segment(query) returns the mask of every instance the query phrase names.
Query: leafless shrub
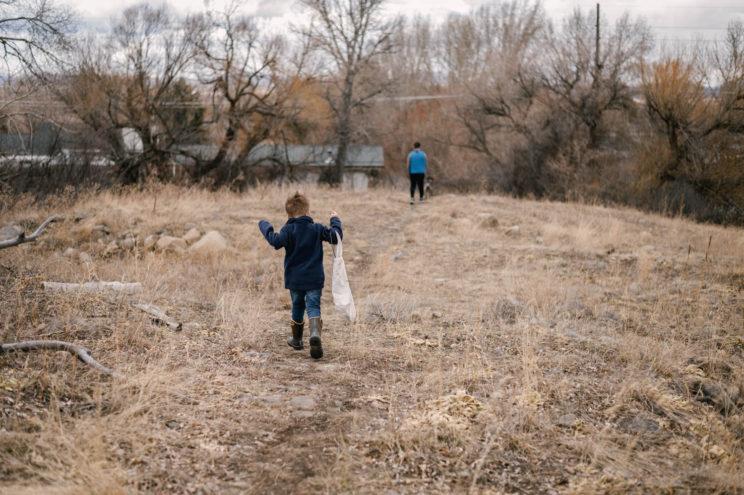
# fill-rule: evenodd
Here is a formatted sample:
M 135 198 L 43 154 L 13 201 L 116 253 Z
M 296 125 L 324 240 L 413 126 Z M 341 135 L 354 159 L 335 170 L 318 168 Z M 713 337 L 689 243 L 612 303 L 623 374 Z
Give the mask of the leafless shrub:
M 412 297 L 400 294 L 397 296 L 389 294 L 371 294 L 365 298 L 364 302 L 365 314 L 366 318 L 375 321 L 394 323 L 403 323 L 412 321 L 420 318 L 420 316 L 416 311 L 418 306 L 412 299 Z
M 525 314 L 526 308 L 524 304 L 518 300 L 513 298 L 502 298 L 491 304 L 486 305 L 482 310 L 481 320 L 485 323 L 505 323 L 511 325 L 517 322 L 520 317 Z
M 660 154 L 641 164 L 641 176 L 645 185 L 663 189 L 664 195 L 661 200 L 671 202 L 673 209 L 685 211 L 704 219 L 739 222 L 744 216 L 744 211 L 740 206 L 744 191 L 741 185 L 741 168 L 736 166 L 744 136 L 744 115 L 739 102 L 744 101 L 744 74 L 741 69 L 741 54 L 744 49 L 744 23 L 733 23 L 729 26 L 726 41 L 707 52 L 701 49 L 669 56 L 653 64 L 644 66 L 643 88 L 649 117 L 656 127 L 659 137 L 667 141 Z M 709 90 L 713 76 L 721 81 L 720 89 L 713 92 Z

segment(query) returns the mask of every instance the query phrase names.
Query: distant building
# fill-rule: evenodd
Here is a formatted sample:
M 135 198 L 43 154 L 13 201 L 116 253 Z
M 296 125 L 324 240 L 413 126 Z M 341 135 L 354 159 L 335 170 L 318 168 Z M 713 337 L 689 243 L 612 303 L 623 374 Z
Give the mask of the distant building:
M 247 161 L 255 166 L 275 167 L 280 166 L 291 170 L 292 176 L 301 181 L 312 183 L 318 183 L 322 173 L 333 167 L 338 149 L 338 145 L 288 145 L 264 143 L 253 148 L 248 154 Z M 384 155 L 382 146 L 351 145 L 348 149 L 343 176 L 343 186 L 355 190 L 366 190 L 369 184 L 370 178 L 376 177 L 382 170 L 384 166 Z
M 79 135 L 69 131 L 52 122 L 41 122 L 34 125 L 30 132 L 0 132 L 0 165 L 26 167 L 46 165 L 54 166 L 69 164 L 75 162 L 100 167 L 111 167 L 114 163 L 101 153 L 99 149 L 92 147 Z
M 6 132 L 0 133 L 0 155 L 13 156 L 29 155 L 38 156 L 51 156 L 62 149 L 70 147 L 71 137 L 62 128 L 49 122 L 44 122 L 34 125 L 30 132 Z

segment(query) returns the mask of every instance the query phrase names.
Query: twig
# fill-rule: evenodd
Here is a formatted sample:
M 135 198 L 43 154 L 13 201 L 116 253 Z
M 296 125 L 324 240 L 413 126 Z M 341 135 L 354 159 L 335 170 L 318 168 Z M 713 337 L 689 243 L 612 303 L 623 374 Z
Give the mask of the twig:
M 493 447 L 494 439 L 491 433 L 487 433 L 483 448 L 481 454 L 473 466 L 473 473 L 471 482 L 468 493 L 476 493 L 477 483 L 482 469 L 488 455 Z
M 103 374 L 113 376 L 121 376 L 113 370 L 102 365 L 92 357 L 89 350 L 81 346 L 63 341 L 49 340 L 33 340 L 14 343 L 0 344 L 0 354 L 20 351 L 27 352 L 37 350 L 46 350 L 65 351 L 74 355 L 82 362 Z
M 36 241 L 39 236 L 43 234 L 48 225 L 56 221 L 62 220 L 64 218 L 58 215 L 54 215 L 45 220 L 33 233 L 27 236 L 25 233 L 21 233 L 15 238 L 0 241 L 0 249 L 3 249 L 19 245 L 24 243 Z
M 181 331 L 183 327 L 183 324 L 170 317 L 159 308 L 153 305 L 141 303 L 132 305 L 136 308 L 150 315 L 155 323 L 165 325 L 175 331 Z
M 44 289 L 49 291 L 64 292 L 84 292 L 91 293 L 107 291 L 112 291 L 121 292 L 127 294 L 131 294 L 141 292 L 143 288 L 141 283 L 105 282 L 70 283 L 50 282 L 46 281 L 42 283 Z
M 711 246 L 712 240 L 712 234 L 711 236 L 710 234 L 709 239 L 706 249 L 705 256 L 705 261 L 708 262 L 709 260 L 709 251 Z

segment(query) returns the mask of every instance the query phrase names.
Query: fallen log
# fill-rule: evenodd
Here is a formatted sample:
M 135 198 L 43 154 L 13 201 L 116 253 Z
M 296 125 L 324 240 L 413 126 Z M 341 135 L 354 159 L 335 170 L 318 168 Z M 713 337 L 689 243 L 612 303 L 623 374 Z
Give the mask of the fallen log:
M 155 323 L 165 325 L 175 331 L 181 331 L 184 325 L 166 314 L 158 307 L 150 304 L 138 303 L 133 305 L 136 308 L 150 315 Z
M 12 352 L 27 352 L 37 350 L 43 350 L 66 351 L 76 356 L 83 363 L 106 375 L 117 376 L 118 374 L 113 370 L 102 365 L 91 356 L 90 351 L 82 346 L 62 341 L 50 340 L 33 340 L 14 343 L 0 344 L 0 354 Z
M 37 240 L 39 236 L 44 233 L 49 224 L 63 219 L 63 216 L 55 215 L 46 219 L 34 232 L 29 235 L 21 232 L 17 237 L 10 239 L 0 240 L 0 249 L 3 249 L 19 245 L 24 243 L 33 242 Z
M 42 283 L 44 289 L 48 291 L 61 292 L 82 292 L 91 293 L 108 291 L 112 291 L 130 294 L 141 292 L 143 288 L 141 283 L 105 282 L 70 283 L 50 282 L 45 282 Z

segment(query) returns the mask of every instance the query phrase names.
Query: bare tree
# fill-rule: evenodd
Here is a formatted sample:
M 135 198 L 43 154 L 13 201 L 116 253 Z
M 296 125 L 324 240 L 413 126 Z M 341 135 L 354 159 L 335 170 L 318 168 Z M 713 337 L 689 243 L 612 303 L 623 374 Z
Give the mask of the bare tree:
M 202 130 L 203 110 L 199 97 L 184 78 L 196 54 L 191 40 L 193 20 L 180 21 L 164 6 L 154 8 L 145 3 L 125 10 L 122 16 L 114 26 L 110 43 L 111 64 L 109 73 L 115 75 L 117 84 L 109 85 L 108 112 L 114 128 L 130 128 L 135 131 L 142 145 L 142 151 L 138 156 L 122 165 L 121 175 L 128 180 L 139 180 L 143 178 L 146 165 L 153 165 L 158 172 L 162 172 L 162 167 L 172 155 L 179 152 L 177 146 L 180 142 L 192 138 Z
M 728 25 L 725 39 L 711 47 L 707 55 L 709 71 L 712 79 L 718 82 L 719 90 L 715 100 L 714 123 L 708 133 L 721 129 L 740 134 L 744 133 L 744 21 L 734 21 Z
M 262 35 L 254 19 L 236 14 L 238 4 L 234 4 L 224 12 L 208 12 L 197 19 L 201 35 L 196 38 L 197 66 L 200 81 L 210 89 L 214 119 L 221 129 L 221 135 L 218 139 L 218 150 L 212 158 L 199 164 L 194 172 L 195 178 L 200 178 L 214 170 L 224 162 L 230 153 L 239 161 L 256 145 L 269 137 L 286 116 L 284 105 L 286 98 L 286 91 L 280 75 L 280 59 L 284 46 L 281 37 Z M 234 149 L 237 142 L 239 150 Z
M 539 58 L 540 40 L 546 25 L 544 13 L 539 2 L 513 0 L 487 4 L 465 16 L 452 17 L 448 22 L 449 30 L 440 34 L 442 64 L 452 74 L 448 80 L 466 96 L 463 103 L 457 103 L 455 115 L 465 131 L 452 142 L 455 146 L 471 150 L 486 158 L 490 180 L 504 182 L 507 175 L 514 170 L 514 152 L 526 143 L 538 148 L 545 125 L 546 112 L 541 111 L 539 99 L 541 89 Z M 468 60 L 476 61 L 466 74 L 461 70 Z
M 729 26 L 726 38 L 720 43 L 706 49 L 699 47 L 690 53 L 678 53 L 643 67 L 643 90 L 649 117 L 664 139 L 667 148 L 654 150 L 654 159 L 647 162 L 643 170 L 654 179 L 652 183 L 657 186 L 676 185 L 678 189 L 688 187 L 704 199 L 709 209 L 725 212 L 714 214 L 715 221 L 726 221 L 730 218 L 744 219 L 744 171 L 741 166 L 741 148 L 744 143 L 744 69 L 742 65 L 744 49 L 744 25 L 736 22 Z
M 398 24 L 393 36 L 393 44 L 396 50 L 381 56 L 378 60 L 380 65 L 392 74 L 391 80 L 395 83 L 397 92 L 402 95 L 416 94 L 415 91 L 429 91 L 437 84 L 435 70 L 436 56 L 435 51 L 436 47 L 435 30 L 430 19 L 418 15 L 412 18 L 403 18 Z
M 29 119 L 38 119 L 43 112 L 29 104 L 30 97 L 38 94 L 41 88 L 37 80 L 29 75 L 39 73 L 52 63 L 60 60 L 60 54 L 69 47 L 69 33 L 73 24 L 73 18 L 69 11 L 48 0 L 1 0 L 0 5 L 0 50 L 6 71 L 3 77 L 2 98 L 0 105 L 0 124 L 7 131 L 18 131 L 18 126 L 26 124 Z M 19 124 L 18 119 L 24 122 Z
M 555 96 L 556 110 L 571 114 L 588 132 L 588 147 L 593 148 L 598 147 L 603 115 L 612 109 L 628 109 L 632 101 L 631 84 L 637 77 L 637 68 L 652 47 L 650 29 L 643 20 L 632 20 L 627 13 L 618 19 L 611 30 L 607 25 L 602 31 L 608 33 L 601 38 L 599 57 L 596 52 L 595 33 L 595 21 L 592 14 L 585 15 L 577 9 L 563 24 L 559 31 L 549 31 L 545 44 L 548 53 L 545 58 L 547 70 L 544 76 L 544 86 Z
M 63 104 L 67 112 L 78 120 L 87 129 L 88 141 L 91 145 L 100 149 L 116 163 L 124 163 L 127 159 L 127 153 L 123 143 L 121 130 L 127 125 L 112 117 L 113 103 L 123 84 L 123 79 L 113 74 L 110 65 L 112 56 L 110 47 L 107 42 L 90 37 L 84 37 L 72 41 L 72 47 L 64 63 L 57 64 L 51 72 L 44 71 L 38 75 L 52 95 Z
M 58 50 L 67 47 L 68 35 L 73 21 L 72 16 L 68 10 L 60 7 L 50 0 L 1 0 L 0 5 L 0 46 L 6 66 L 17 63 L 26 68 L 36 69 L 42 66 L 51 59 L 58 59 Z
M 312 15 L 311 24 L 303 33 L 310 46 L 321 54 L 327 62 L 324 74 L 330 86 L 327 92 L 327 99 L 333 113 L 338 144 L 333 176 L 329 177 L 329 182 L 338 183 L 342 180 L 343 170 L 354 129 L 353 114 L 371 99 L 384 91 L 389 83 L 377 73 L 371 78 L 372 70 L 379 57 L 394 50 L 393 35 L 400 20 L 384 20 L 382 9 L 385 0 L 302 0 L 302 4 L 308 8 Z
M 545 26 L 544 13 L 540 1 L 524 0 L 512 0 L 500 1 L 496 0 L 485 4 L 465 15 L 454 14 L 449 17 L 440 28 L 438 35 L 439 43 L 438 57 L 440 66 L 446 71 L 450 85 L 471 86 L 482 83 L 482 79 L 500 76 L 506 69 L 511 73 L 515 67 L 523 62 L 525 51 L 534 47 L 536 36 L 541 33 Z

